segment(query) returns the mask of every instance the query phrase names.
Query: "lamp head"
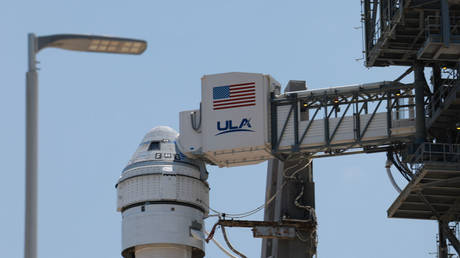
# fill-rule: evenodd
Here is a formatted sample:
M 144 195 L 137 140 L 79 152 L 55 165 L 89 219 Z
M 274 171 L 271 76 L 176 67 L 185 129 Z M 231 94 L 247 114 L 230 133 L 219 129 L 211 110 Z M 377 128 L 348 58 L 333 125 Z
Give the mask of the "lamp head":
M 69 50 L 89 52 L 113 53 L 124 54 L 133 54 L 138 55 L 143 53 L 147 46 L 147 42 L 143 40 L 115 37 L 92 35 L 68 34 L 55 34 L 57 35 L 42 36 L 38 37 L 36 53 L 37 52 L 46 47 L 54 47 Z

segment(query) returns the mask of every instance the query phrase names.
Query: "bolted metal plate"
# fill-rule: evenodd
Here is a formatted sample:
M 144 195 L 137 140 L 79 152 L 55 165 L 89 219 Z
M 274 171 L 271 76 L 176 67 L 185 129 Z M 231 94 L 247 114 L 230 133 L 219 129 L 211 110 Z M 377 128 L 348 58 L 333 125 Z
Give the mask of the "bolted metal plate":
M 295 229 L 294 227 L 287 227 L 267 226 L 257 226 L 252 229 L 254 238 L 271 238 L 284 239 L 288 239 L 295 238 L 296 234 Z

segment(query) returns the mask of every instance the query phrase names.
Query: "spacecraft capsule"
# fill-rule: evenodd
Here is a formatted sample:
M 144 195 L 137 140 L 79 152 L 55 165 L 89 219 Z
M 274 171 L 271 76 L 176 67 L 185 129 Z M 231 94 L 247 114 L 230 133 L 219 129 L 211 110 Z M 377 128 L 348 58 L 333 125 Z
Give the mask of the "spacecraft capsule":
M 209 199 L 209 187 L 207 183 L 207 173 L 205 165 L 202 161 L 188 159 L 176 147 L 177 132 L 167 126 L 160 126 L 152 129 L 146 134 L 141 143 L 123 171 L 116 185 L 117 193 L 117 211 L 122 212 L 122 255 L 126 258 L 199 258 L 205 255 L 204 242 L 204 217 L 208 215 Z

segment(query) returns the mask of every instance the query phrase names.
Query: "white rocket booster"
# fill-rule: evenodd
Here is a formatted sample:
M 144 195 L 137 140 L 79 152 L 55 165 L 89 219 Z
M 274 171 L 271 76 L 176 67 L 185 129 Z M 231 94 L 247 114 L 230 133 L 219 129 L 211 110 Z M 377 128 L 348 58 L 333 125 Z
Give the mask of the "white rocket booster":
M 126 167 L 117 183 L 117 210 L 122 213 L 122 255 L 126 258 L 200 258 L 204 256 L 204 217 L 208 214 L 209 196 L 209 187 L 206 181 L 207 173 L 203 162 L 188 159 L 178 151 L 175 143 L 178 133 L 169 127 L 162 126 L 154 128 L 147 133 Z

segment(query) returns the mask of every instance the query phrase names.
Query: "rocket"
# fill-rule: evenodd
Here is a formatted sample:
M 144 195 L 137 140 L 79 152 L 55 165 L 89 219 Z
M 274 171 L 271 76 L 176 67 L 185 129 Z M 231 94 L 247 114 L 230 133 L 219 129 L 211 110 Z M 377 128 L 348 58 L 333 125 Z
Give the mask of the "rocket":
M 208 173 L 203 161 L 190 159 L 183 155 L 176 146 L 177 132 L 167 126 L 160 126 L 152 129 L 147 133 L 123 171 L 116 185 L 117 193 L 117 211 L 121 212 L 122 218 L 122 257 L 128 258 L 200 258 L 205 256 L 204 239 L 204 218 L 208 215 L 209 207 L 209 186 L 207 180 Z

